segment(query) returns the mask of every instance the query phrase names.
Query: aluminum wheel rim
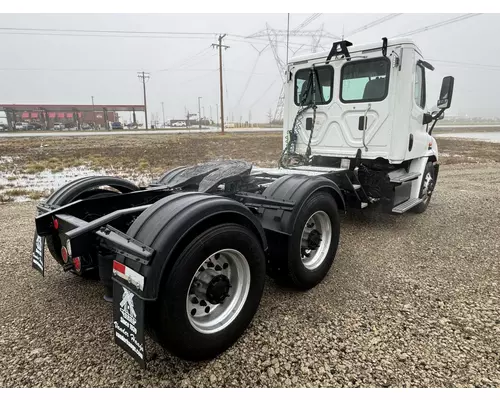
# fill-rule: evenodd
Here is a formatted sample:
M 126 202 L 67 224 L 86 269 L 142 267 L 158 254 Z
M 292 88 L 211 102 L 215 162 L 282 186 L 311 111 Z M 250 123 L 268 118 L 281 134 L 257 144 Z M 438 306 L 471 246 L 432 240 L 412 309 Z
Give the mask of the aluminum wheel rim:
M 319 267 L 325 259 L 329 250 L 332 238 L 332 227 L 330 218 L 326 212 L 322 211 L 317 211 L 309 218 L 304 227 L 301 238 L 301 243 L 300 254 L 304 267 L 309 270 L 313 270 Z M 310 249 L 310 238 L 313 231 L 317 231 L 320 236 L 320 241 L 319 246 L 315 249 Z
M 212 334 L 221 331 L 231 324 L 241 311 L 249 294 L 251 276 L 248 262 L 242 253 L 234 249 L 223 249 L 212 254 L 199 266 L 191 281 L 186 298 L 186 311 L 190 324 L 199 332 L 205 334 Z M 195 293 L 197 281 L 204 271 L 209 271 L 215 275 L 225 275 L 230 282 L 229 295 L 221 304 L 212 304 L 205 298 L 201 297 Z
M 425 177 L 423 187 L 422 189 L 424 201 L 429 201 L 433 191 L 433 181 L 432 176 L 430 172 L 428 172 Z

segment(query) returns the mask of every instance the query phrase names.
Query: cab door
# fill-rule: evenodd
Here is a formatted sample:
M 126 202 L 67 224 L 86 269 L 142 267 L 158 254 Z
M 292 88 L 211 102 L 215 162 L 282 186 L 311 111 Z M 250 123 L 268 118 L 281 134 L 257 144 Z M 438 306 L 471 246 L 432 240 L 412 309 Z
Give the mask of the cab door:
M 405 159 L 412 159 L 422 157 L 427 151 L 429 147 L 430 137 L 427 132 L 426 125 L 423 125 L 423 117 L 426 110 L 426 90 L 425 67 L 420 63 L 421 57 L 415 52 L 415 59 L 413 65 L 413 89 L 412 104 L 410 116 L 408 145 Z

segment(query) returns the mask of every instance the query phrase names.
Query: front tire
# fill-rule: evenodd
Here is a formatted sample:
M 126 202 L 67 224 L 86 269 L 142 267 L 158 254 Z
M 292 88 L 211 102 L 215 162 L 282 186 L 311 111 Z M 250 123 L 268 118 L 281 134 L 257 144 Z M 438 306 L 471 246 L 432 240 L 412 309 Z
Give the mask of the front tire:
M 429 204 L 435 187 L 436 179 L 435 171 L 434 166 L 432 162 L 428 162 L 424 171 L 423 178 L 420 190 L 420 198 L 423 198 L 423 201 L 411 210 L 416 213 L 421 213 L 425 212 Z
M 173 354 L 185 360 L 204 360 L 213 358 L 227 349 L 239 338 L 249 325 L 259 305 L 265 281 L 265 256 L 260 242 L 250 230 L 240 225 L 227 223 L 210 228 L 192 240 L 175 261 L 169 274 L 162 283 L 159 299 L 153 306 L 148 318 L 153 335 L 160 344 Z

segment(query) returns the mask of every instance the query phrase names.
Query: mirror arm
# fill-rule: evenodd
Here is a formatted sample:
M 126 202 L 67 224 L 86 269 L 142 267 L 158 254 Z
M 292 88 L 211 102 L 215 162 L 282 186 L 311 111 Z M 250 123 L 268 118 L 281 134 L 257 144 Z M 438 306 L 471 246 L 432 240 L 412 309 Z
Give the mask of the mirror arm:
M 437 121 L 442 114 L 444 113 L 445 109 L 440 109 L 439 111 L 434 118 L 434 121 L 429 131 L 428 132 L 429 135 L 432 135 L 432 131 L 433 131 L 435 124 L 436 126 Z

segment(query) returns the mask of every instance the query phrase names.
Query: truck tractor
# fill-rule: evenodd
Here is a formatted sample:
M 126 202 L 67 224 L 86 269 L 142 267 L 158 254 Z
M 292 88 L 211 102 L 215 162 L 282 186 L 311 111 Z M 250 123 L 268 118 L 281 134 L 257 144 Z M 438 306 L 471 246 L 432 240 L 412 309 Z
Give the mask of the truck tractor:
M 340 214 L 352 209 L 372 208 L 382 213 L 401 214 L 408 212 L 423 213 L 429 206 L 439 173 L 438 147 L 432 133 L 434 126 L 451 104 L 454 82 L 451 76 L 444 77 L 438 101 L 430 112 L 426 109 L 426 75 L 434 70 L 412 39 L 382 39 L 378 42 L 354 46 L 345 40 L 334 43 L 330 51 L 299 56 L 289 61 L 285 72 L 285 98 L 282 151 L 275 168 L 260 168 L 245 161 L 224 161 L 174 168 L 143 188 L 127 180 L 110 176 L 83 177 L 64 185 L 37 206 L 32 266 L 43 274 L 45 247 L 63 269 L 79 276 L 98 276 L 103 285 L 106 299 L 113 302 L 114 341 L 145 368 L 146 362 L 145 335 L 149 336 L 174 355 L 187 360 L 209 360 L 232 346 L 247 329 L 259 306 L 267 275 L 279 283 L 297 290 L 310 290 L 323 280 L 334 262 L 341 233 Z

